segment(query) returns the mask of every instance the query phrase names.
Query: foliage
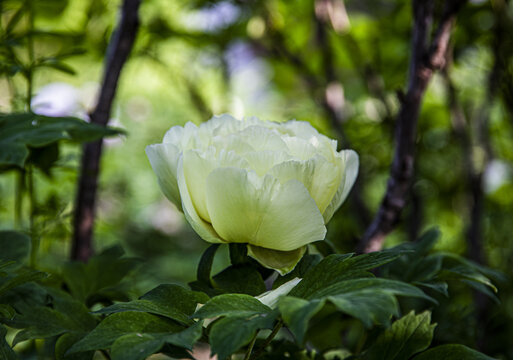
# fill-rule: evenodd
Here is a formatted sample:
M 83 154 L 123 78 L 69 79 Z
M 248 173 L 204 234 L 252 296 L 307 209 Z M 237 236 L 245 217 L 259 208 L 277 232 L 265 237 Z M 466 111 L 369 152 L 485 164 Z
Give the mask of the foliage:
M 220 358 L 254 359 L 507 359 L 513 357 L 510 343 L 513 332 L 512 244 L 513 178 L 512 115 L 513 3 L 505 1 L 471 1 L 461 10 L 452 35 L 445 68 L 435 75 L 424 97 L 416 139 L 415 175 L 400 225 L 386 238 L 386 250 L 366 255 L 351 254 L 382 198 L 394 145 L 394 123 L 408 75 L 411 35 L 412 1 L 263 1 L 160 0 L 144 1 L 141 7 L 141 27 L 132 56 L 122 73 L 111 122 L 117 128 L 101 128 L 87 122 L 97 94 L 90 82 L 99 80 L 108 43 L 118 18 L 120 2 L 69 0 L 0 0 L 0 358 L 78 360 L 102 359 L 144 359 L 156 353 L 173 358 L 190 358 L 205 344 Z M 292 272 L 280 277 L 247 257 L 247 251 L 236 246 L 214 245 L 207 250 L 174 209 L 162 199 L 143 150 L 146 145 L 160 142 L 162 133 L 171 126 L 202 121 L 223 112 L 281 120 L 307 120 L 322 133 L 338 140 L 339 149 L 352 148 L 360 154 L 360 172 L 353 194 L 329 224 L 327 241 L 313 244 Z M 98 254 L 86 263 L 67 261 L 71 236 L 69 216 L 73 210 L 80 155 L 78 145 L 111 136 L 104 142 L 95 237 Z M 65 93 L 51 94 L 50 105 L 38 107 L 36 101 L 53 82 L 67 82 Z M 434 1 L 436 19 L 443 10 L 443 1 Z M 43 111 L 55 105 L 59 111 L 50 114 Z M 203 252 L 194 280 L 194 267 Z

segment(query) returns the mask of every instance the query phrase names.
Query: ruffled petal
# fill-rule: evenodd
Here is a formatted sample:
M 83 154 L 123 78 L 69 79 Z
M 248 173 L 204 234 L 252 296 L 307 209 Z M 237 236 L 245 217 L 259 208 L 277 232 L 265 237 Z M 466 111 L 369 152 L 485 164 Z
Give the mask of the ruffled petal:
M 206 194 L 208 211 L 210 215 L 212 225 L 221 238 L 228 242 L 246 243 L 270 249 L 285 251 L 293 250 L 311 242 L 324 239 L 326 232 L 323 219 L 315 202 L 311 197 L 303 184 L 296 180 L 292 180 L 282 184 L 276 179 L 270 176 L 260 178 L 253 172 L 238 168 L 218 168 L 211 172 L 207 179 L 207 189 Z
M 154 171 L 157 176 L 158 184 L 167 198 L 180 210 L 182 210 L 180 193 L 179 192 L 177 181 L 177 169 L 180 152 L 178 148 L 171 144 L 154 144 L 146 147 L 146 153 Z
M 342 150 L 339 154 L 340 158 L 343 162 L 342 171 L 344 175 L 336 193 L 333 199 L 323 214 L 326 224 L 331 219 L 334 213 L 342 204 L 347 197 L 358 175 L 359 161 L 357 153 L 352 150 Z

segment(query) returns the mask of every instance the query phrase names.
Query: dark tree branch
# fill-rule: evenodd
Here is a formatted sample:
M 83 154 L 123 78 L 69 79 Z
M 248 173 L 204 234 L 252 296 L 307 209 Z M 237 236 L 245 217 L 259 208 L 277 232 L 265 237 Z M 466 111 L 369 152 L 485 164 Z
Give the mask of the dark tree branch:
M 106 126 L 110 117 L 112 103 L 114 99 L 120 74 L 133 46 L 139 25 L 138 12 L 141 0 L 125 0 L 122 6 L 120 22 L 110 41 L 106 56 L 103 80 L 97 104 L 94 110 L 90 115 L 91 122 L 102 126 Z M 102 141 L 100 140 L 84 145 L 81 163 L 81 169 L 76 200 L 76 205 L 73 222 L 74 228 L 73 240 L 71 252 L 71 258 L 75 260 L 87 261 L 93 253 L 92 237 L 95 213 L 95 203 L 97 190 L 100 161 L 102 150 Z
M 413 177 L 415 144 L 417 123 L 423 96 L 434 71 L 443 66 L 452 26 L 455 16 L 465 0 L 448 0 L 440 22 L 430 45 L 428 45 L 429 34 L 432 23 L 433 1 L 423 0 L 414 0 L 413 5 L 414 24 L 412 38 L 412 54 L 410 62 L 408 88 L 402 100 L 400 109 L 397 117 L 395 138 L 397 143 L 392 164 L 386 192 L 376 216 L 366 231 L 358 246 L 358 251 L 365 252 L 377 251 L 381 249 L 386 235 L 397 225 L 402 209 L 406 206 L 410 184 Z

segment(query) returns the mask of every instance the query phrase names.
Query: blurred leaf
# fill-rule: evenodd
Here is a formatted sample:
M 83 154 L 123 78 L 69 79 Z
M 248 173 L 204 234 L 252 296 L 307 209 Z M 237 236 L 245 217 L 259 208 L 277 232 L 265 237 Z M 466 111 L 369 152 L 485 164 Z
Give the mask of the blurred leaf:
M 94 302 L 105 297 L 115 300 L 125 300 L 126 297 L 121 293 L 113 291 L 128 274 L 137 267 L 140 262 L 139 259 L 123 257 L 124 252 L 121 247 L 117 246 L 107 249 L 102 253 L 91 258 L 87 264 L 80 262 L 71 262 L 64 265 L 62 271 L 62 276 L 65 282 L 73 296 L 78 299 L 85 302 Z
M 415 354 L 427 348 L 431 342 L 436 324 L 431 325 L 431 314 L 427 311 L 416 316 L 413 311 L 400 319 L 394 322 L 390 328 L 385 330 L 376 340 L 372 346 L 365 352 L 362 358 L 366 360 L 408 360 Z M 433 357 L 430 359 L 438 359 L 438 357 Z
M 77 73 L 76 72 L 73 68 L 66 64 L 60 61 L 55 58 L 47 58 L 45 59 L 36 65 L 39 67 L 48 67 L 70 75 L 74 75 Z
M 212 318 L 220 316 L 245 316 L 247 317 L 257 315 L 267 314 L 272 311 L 269 307 L 263 304 L 258 300 L 251 296 L 243 294 L 222 294 L 211 299 L 194 313 L 192 317 L 201 319 Z
M 0 262 L 3 261 L 7 262 L 10 261 L 15 261 L 21 264 L 28 257 L 30 250 L 30 237 L 22 233 L 14 231 L 0 231 L 0 249 L 3 249 L 0 253 Z
M 457 344 L 448 344 L 435 347 L 424 352 L 419 355 L 415 356 L 413 360 L 430 360 L 434 359 L 439 360 L 495 360 L 490 357 L 475 350 L 469 348 L 463 345 Z
M 85 122 L 77 118 L 69 117 L 48 117 L 31 113 L 14 113 L 0 115 L 0 167 L 5 166 L 14 165 L 23 168 L 28 155 L 28 147 L 43 147 L 62 140 L 67 140 L 77 142 L 87 142 L 96 140 L 106 136 L 118 135 L 120 131 Z
M 66 353 L 71 346 L 75 343 L 82 339 L 85 335 L 85 333 L 65 333 L 59 337 L 55 345 L 55 356 L 56 360 L 91 360 L 94 355 L 94 351 L 85 352 L 66 355 Z
M 38 271 L 27 268 L 23 268 L 19 269 L 14 269 L 9 271 L 5 277 L 0 277 L 0 295 L 1 295 L 12 289 L 16 288 L 18 286 L 28 282 L 39 280 L 47 276 L 46 274 Z M 12 263 L 8 265 L 12 267 Z
M 0 359 L 5 360 L 16 360 L 19 358 L 16 354 L 8 344 L 5 339 L 5 334 L 6 336 L 7 330 L 1 324 L 0 326 Z
M 167 335 L 181 331 L 184 328 L 171 320 L 147 313 L 141 312 L 122 312 L 113 314 L 107 317 L 93 330 L 69 349 L 68 354 L 85 351 L 109 348 L 116 340 L 122 336 L 132 334 L 132 335 L 143 334 L 152 336 L 161 334 Z
M 50 176 L 50 172 L 51 170 L 58 160 L 59 156 L 59 143 L 52 143 L 52 144 L 38 148 L 30 148 L 29 156 L 27 159 L 27 163 L 33 164 L 41 170 L 45 175 Z
M 36 307 L 28 306 L 18 306 L 19 314 L 6 324 L 14 327 L 24 329 L 16 334 L 13 344 L 30 339 L 35 339 L 46 338 L 62 334 L 66 332 L 79 333 L 84 333 L 94 328 L 97 323 L 96 319 L 83 304 L 61 291 L 48 289 L 53 299 L 50 306 L 40 306 Z
M 117 303 L 96 312 L 108 314 L 125 311 L 136 311 L 147 312 L 167 317 L 185 324 L 191 324 L 194 322 L 189 318 L 194 312 L 198 303 L 205 303 L 210 299 L 205 294 L 188 290 L 178 285 L 163 284 L 150 291 L 138 299 L 124 303 Z

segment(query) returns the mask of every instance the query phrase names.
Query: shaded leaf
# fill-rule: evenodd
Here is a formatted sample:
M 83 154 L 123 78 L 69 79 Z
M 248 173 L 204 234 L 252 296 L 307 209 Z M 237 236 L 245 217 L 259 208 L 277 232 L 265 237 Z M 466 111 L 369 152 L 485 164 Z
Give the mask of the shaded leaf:
M 15 261 L 21 263 L 28 257 L 30 250 L 30 237 L 22 233 L 14 231 L 0 231 L 0 249 L 3 249 L 0 253 L 0 262 L 3 261 L 7 262 L 10 261 Z
M 457 344 L 448 344 L 444 345 L 438 346 L 422 353 L 414 357 L 414 360 L 430 360 L 434 359 L 439 360 L 495 360 L 490 357 L 475 350 L 469 348 L 463 345 Z
M 301 344 L 308 328 L 308 321 L 324 306 L 325 300 L 323 299 L 310 301 L 295 297 L 285 296 L 280 299 L 278 306 L 285 323 L 296 338 L 297 342 Z
M 134 311 L 147 312 L 167 317 L 185 324 L 192 324 L 190 317 L 194 312 L 198 303 L 205 303 L 210 299 L 205 294 L 198 292 L 194 292 L 177 285 L 167 284 L 163 284 L 148 292 L 137 300 L 124 303 L 117 303 L 96 312 L 108 314 L 125 311 Z
M 394 322 L 390 328 L 385 330 L 377 339 L 371 347 L 364 353 L 363 358 L 367 360 L 408 360 L 415 354 L 427 348 L 430 344 L 432 340 L 434 329 L 436 325 L 431 325 L 431 313 L 427 311 L 416 316 L 413 311 L 400 319 Z M 438 359 L 436 356 L 430 359 Z
M 255 315 L 267 314 L 272 311 L 269 307 L 263 304 L 258 300 L 251 296 L 243 294 L 223 294 L 210 299 L 207 303 L 196 311 L 192 317 L 201 319 L 212 318 L 220 316 L 238 316 L 240 317 L 245 316 L 247 317 Z

